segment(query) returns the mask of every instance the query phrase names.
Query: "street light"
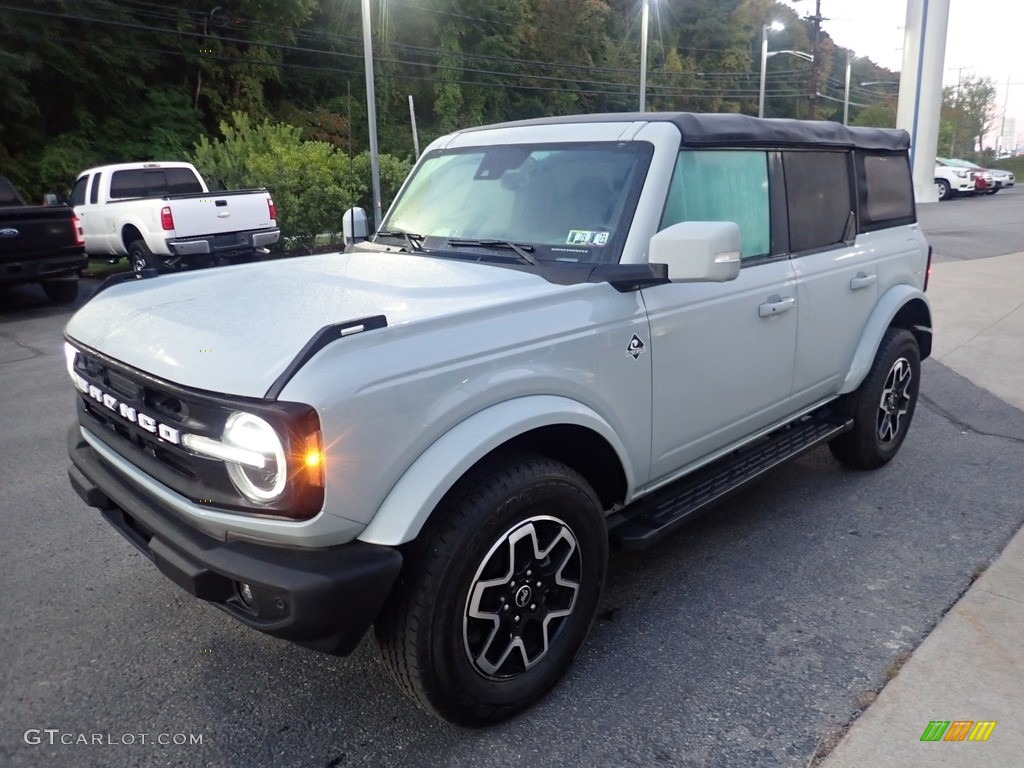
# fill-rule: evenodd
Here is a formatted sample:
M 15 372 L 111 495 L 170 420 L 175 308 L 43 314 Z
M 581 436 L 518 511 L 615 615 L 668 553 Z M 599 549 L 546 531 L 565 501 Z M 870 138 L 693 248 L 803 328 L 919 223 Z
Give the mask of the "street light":
M 374 233 L 380 229 L 382 213 L 379 166 L 379 158 L 377 140 L 377 124 L 375 102 L 371 26 L 369 0 L 362 0 L 361 5 L 363 39 L 367 100 L 367 110 L 369 130 L 371 176 L 373 203 Z
M 646 80 L 647 58 L 648 32 L 649 0 L 643 0 L 641 18 L 641 54 L 639 108 L 639 112 L 643 113 L 646 109 Z
M 766 74 L 766 69 L 768 54 L 768 35 L 769 31 L 780 31 L 784 29 L 784 24 L 778 21 L 774 21 L 763 26 L 762 31 L 761 60 L 760 74 L 759 105 L 758 118 L 764 118 L 764 112 L 765 86 Z
M 848 126 L 850 96 L 852 61 L 853 55 L 852 51 L 847 50 L 845 74 L 844 112 L 843 117 L 843 125 Z

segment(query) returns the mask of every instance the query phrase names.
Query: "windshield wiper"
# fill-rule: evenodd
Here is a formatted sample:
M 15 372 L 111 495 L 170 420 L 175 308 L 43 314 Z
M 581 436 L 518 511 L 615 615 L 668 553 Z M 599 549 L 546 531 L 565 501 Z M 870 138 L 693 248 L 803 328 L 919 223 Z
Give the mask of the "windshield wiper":
M 377 232 L 376 236 L 403 238 L 411 251 L 416 251 L 420 252 L 424 250 L 422 243 L 424 236 L 420 234 L 397 230 L 383 230 Z
M 507 240 L 491 239 L 450 239 L 447 244 L 452 247 L 486 247 L 512 250 L 522 259 L 526 262 L 532 265 L 536 265 L 536 259 L 529 253 L 535 250 L 534 246 L 529 244 L 518 244 Z

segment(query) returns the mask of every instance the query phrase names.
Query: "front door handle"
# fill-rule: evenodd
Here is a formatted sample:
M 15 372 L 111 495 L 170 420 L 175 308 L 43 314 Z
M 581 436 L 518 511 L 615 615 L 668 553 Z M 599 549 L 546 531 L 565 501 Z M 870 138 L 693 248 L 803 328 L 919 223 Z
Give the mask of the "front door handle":
M 850 280 L 850 289 L 854 291 L 869 287 L 873 285 L 877 282 L 877 277 L 874 273 L 869 275 L 861 273 Z
M 795 297 L 783 298 L 775 296 L 770 298 L 768 302 L 760 304 L 758 308 L 758 313 L 760 317 L 768 317 L 786 312 L 794 307 L 796 301 Z

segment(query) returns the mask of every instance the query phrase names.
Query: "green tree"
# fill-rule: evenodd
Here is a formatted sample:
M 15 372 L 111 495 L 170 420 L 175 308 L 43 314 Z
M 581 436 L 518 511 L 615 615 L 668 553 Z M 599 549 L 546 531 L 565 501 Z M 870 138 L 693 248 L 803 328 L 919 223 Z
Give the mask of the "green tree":
M 973 156 L 984 149 L 983 142 L 996 112 L 996 88 L 991 79 L 971 76 L 962 81 L 956 86 L 950 86 L 943 89 L 943 101 L 940 120 L 944 125 L 940 130 L 940 136 L 949 141 L 940 141 L 939 152 L 951 157 L 968 155 Z

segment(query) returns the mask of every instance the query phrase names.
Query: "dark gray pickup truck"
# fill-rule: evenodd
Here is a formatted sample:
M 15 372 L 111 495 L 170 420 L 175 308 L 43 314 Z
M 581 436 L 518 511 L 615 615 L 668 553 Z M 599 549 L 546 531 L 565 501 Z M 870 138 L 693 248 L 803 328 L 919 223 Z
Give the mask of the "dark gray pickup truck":
M 78 219 L 71 208 L 65 205 L 28 206 L 8 178 L 0 177 L 0 288 L 20 283 L 39 282 L 50 300 L 59 303 L 70 303 L 77 297 L 79 272 L 87 263 L 81 227 Z

